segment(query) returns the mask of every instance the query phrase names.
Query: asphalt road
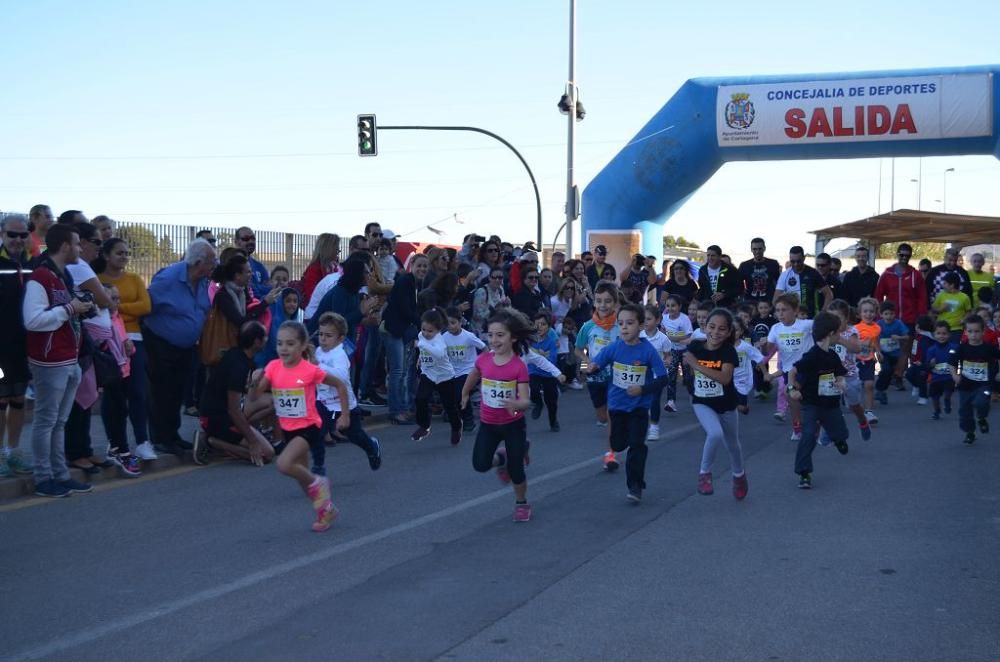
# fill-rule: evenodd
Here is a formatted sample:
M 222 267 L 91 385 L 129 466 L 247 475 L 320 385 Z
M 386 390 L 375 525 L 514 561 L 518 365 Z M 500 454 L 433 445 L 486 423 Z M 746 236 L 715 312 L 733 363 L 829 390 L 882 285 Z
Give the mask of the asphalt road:
M 936 424 L 903 393 L 894 393 L 871 442 L 853 437 L 849 456 L 817 448 L 813 491 L 797 490 L 789 432 L 771 419 L 772 404 L 757 405 L 741 426 L 751 491 L 744 503 L 732 499 L 725 452 L 717 457 L 715 496 L 694 492 L 703 436 L 686 404 L 678 414 L 664 416 L 662 441 L 650 443 L 645 499 L 637 507 L 626 502 L 624 473 L 604 474 L 599 461 L 605 430 L 596 428 L 585 392 L 571 392 L 562 397 L 561 434 L 531 421 L 532 463 L 528 471 L 532 522 L 513 524 L 511 489 L 471 468 L 472 437 L 451 448 L 445 424 L 436 423 L 431 438 L 415 445 L 407 429 L 388 427 L 376 431 L 385 448 L 385 466 L 373 474 L 359 449 L 341 444 L 327 453 L 335 501 L 342 514 L 328 533 L 312 534 L 310 505 L 292 482 L 274 471 L 229 462 L 173 470 L 61 500 L 22 500 L 0 507 L 0 659 L 95 660 L 867 660 L 1000 660 L 1000 427 L 971 448 L 962 444 L 954 414 Z

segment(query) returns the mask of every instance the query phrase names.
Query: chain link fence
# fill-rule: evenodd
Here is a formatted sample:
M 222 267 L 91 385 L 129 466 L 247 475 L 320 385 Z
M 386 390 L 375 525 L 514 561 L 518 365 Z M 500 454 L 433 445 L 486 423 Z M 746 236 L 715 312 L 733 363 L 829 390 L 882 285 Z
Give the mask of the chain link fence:
M 234 244 L 236 228 L 216 226 L 193 226 L 127 221 L 116 221 L 115 234 L 128 242 L 132 254 L 128 269 L 142 277 L 148 284 L 154 274 L 165 266 L 182 259 L 188 245 L 195 239 L 198 232 L 208 229 L 217 239 L 216 249 L 220 251 Z M 311 259 L 318 235 L 298 234 L 267 230 L 255 230 L 256 245 L 254 257 L 270 270 L 279 265 L 287 266 L 292 279 L 300 278 Z M 341 237 L 341 255 L 347 256 L 349 237 Z M 21 215 L 27 218 L 27 214 L 11 212 L 0 212 L 0 222 L 8 216 Z

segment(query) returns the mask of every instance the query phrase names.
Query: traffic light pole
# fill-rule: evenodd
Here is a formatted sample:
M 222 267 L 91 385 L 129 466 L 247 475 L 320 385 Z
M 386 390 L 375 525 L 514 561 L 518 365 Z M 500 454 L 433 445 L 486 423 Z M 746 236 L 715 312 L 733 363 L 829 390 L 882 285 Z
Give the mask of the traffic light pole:
M 535 245 L 541 250 L 542 244 L 542 212 L 540 196 L 535 178 L 527 162 L 514 146 L 502 137 L 490 131 L 476 127 L 462 126 L 438 126 L 404 125 L 391 126 L 379 125 L 376 130 L 420 130 L 443 131 L 466 131 L 480 133 L 491 137 L 502 143 L 514 153 L 525 168 L 532 184 L 536 200 L 537 234 Z

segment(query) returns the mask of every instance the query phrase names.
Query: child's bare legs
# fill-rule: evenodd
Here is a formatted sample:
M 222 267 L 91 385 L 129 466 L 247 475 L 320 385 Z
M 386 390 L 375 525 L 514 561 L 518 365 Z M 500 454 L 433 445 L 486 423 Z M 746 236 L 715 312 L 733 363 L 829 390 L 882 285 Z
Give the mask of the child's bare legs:
M 863 405 L 864 410 L 874 410 L 874 381 L 867 380 L 863 382 Z
M 308 493 L 308 487 L 317 478 L 309 469 L 308 463 L 310 456 L 308 443 L 301 437 L 296 436 L 291 439 L 277 460 L 277 468 L 281 473 L 290 477 L 297 481 L 304 492 Z
M 864 413 L 864 409 L 861 404 L 850 405 L 849 409 L 855 414 L 859 424 L 863 425 L 867 424 L 867 419 Z

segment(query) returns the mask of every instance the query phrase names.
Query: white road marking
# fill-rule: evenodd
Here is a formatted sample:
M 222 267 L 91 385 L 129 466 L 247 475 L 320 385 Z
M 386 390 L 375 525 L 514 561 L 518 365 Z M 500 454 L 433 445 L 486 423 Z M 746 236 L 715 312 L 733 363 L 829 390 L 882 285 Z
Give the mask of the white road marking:
M 157 619 L 265 582 L 362 547 L 454 515 L 511 494 L 510 487 L 505 487 L 464 502 L 334 546 L 324 550 L 305 555 L 185 597 L 170 601 L 140 612 L 115 618 L 113 622 L 100 626 L 89 627 L 76 633 L 60 637 L 40 646 L 16 653 L 8 660 L 37 660 L 87 644 L 112 634 L 131 629 Z M 531 479 L 530 485 L 537 485 L 593 465 L 603 459 L 603 455 L 578 462 Z M 672 430 L 665 438 L 676 437 L 701 427 L 696 422 Z

